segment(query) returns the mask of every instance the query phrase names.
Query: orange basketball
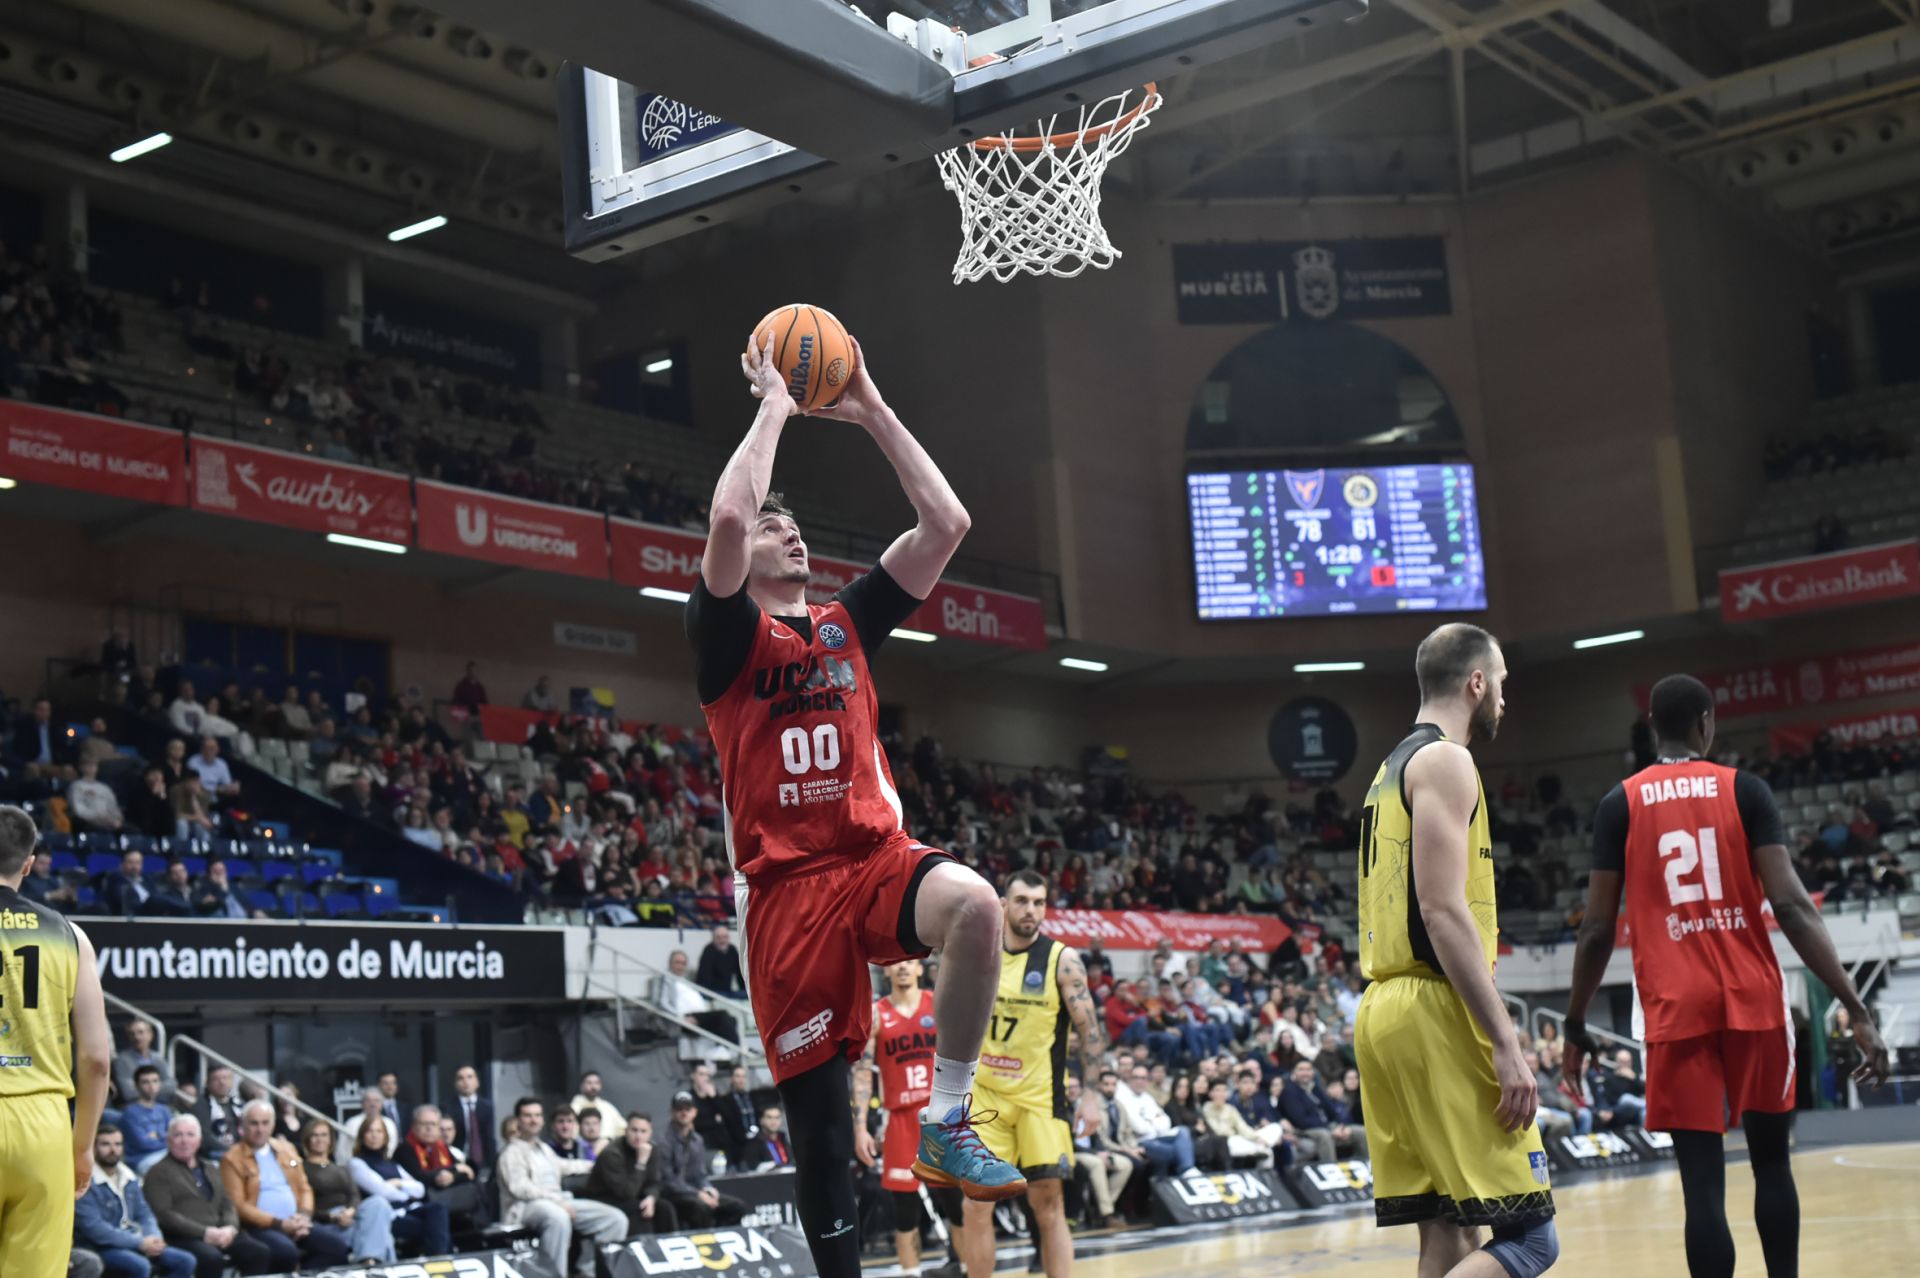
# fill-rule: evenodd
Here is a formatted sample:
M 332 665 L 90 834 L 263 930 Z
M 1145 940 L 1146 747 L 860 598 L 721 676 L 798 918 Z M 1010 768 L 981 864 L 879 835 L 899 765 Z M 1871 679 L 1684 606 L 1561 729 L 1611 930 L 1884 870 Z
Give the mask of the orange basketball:
M 772 332 L 771 356 L 787 384 L 790 395 L 803 413 L 834 403 L 840 396 L 854 370 L 854 349 L 845 326 L 828 310 L 808 304 L 789 304 L 773 310 L 756 325 L 749 343 L 758 348 Z

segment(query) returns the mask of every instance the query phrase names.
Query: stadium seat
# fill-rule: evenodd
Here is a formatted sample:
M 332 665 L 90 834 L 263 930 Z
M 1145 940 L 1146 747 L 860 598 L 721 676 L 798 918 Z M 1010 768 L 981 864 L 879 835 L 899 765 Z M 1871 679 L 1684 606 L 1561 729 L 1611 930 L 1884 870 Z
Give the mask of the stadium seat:
M 271 885 L 281 881 L 298 877 L 298 871 L 295 865 L 289 861 L 281 859 L 269 859 L 260 863 L 260 875 L 264 882 Z
M 356 917 L 362 913 L 362 903 L 357 895 L 346 893 L 329 893 L 324 899 L 322 903 L 328 917 L 338 918 L 351 916 Z
M 79 869 L 79 859 L 72 851 L 60 850 L 51 852 L 52 870 L 56 874 Z
M 121 866 L 121 857 L 119 853 L 99 852 L 92 852 L 87 854 L 84 866 L 86 873 L 91 876 L 116 872 Z
M 244 890 L 238 894 L 242 902 L 250 911 L 259 910 L 272 915 L 281 913 L 279 903 L 272 893 L 264 890 Z

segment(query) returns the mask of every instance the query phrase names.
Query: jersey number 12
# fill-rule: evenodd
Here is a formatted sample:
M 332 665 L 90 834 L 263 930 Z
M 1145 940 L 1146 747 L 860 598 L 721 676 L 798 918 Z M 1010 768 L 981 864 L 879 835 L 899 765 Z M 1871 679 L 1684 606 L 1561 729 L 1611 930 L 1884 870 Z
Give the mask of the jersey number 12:
M 1717 901 L 1724 898 L 1717 845 L 1717 831 L 1712 827 L 1702 827 L 1696 832 L 1676 830 L 1662 834 L 1657 849 L 1665 864 L 1665 877 L 1671 904 L 1675 906 L 1697 902 L 1705 899 Z M 1698 868 L 1702 882 L 1696 883 L 1685 881 Z

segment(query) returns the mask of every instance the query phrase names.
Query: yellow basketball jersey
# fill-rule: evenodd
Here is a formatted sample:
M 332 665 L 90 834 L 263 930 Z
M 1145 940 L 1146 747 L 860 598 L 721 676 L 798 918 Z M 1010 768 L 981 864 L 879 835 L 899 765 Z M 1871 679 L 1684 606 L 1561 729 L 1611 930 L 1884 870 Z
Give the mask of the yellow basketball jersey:
M 1003 953 L 998 994 L 979 1064 L 976 1086 L 990 1096 L 989 1104 L 1049 1112 L 1061 1119 L 1069 1118 L 1065 1087 L 1069 1018 L 1058 988 L 1057 967 L 1064 949 L 1054 939 L 1041 934 L 1024 953 Z
M 1374 981 L 1401 975 L 1444 976 L 1421 917 L 1418 890 L 1411 861 L 1413 821 L 1404 786 L 1405 767 L 1420 749 L 1447 738 L 1437 726 L 1421 723 L 1385 758 L 1367 792 L 1360 836 L 1358 893 L 1362 974 Z M 1484 787 L 1475 768 L 1477 801 L 1468 826 L 1467 902 L 1476 922 L 1489 970 L 1497 954 L 1497 917 L 1494 867 Z
M 71 1019 L 78 969 L 78 945 L 72 926 L 57 910 L 25 900 L 14 889 L 0 886 L 0 1098 L 52 1092 L 67 1098 L 74 1094 Z

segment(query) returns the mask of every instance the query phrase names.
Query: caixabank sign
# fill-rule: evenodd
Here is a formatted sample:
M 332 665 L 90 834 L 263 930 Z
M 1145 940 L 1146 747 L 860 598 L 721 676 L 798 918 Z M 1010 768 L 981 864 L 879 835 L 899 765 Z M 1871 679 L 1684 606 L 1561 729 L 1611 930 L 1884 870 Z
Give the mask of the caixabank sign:
M 1193 1170 L 1184 1175 L 1155 1179 L 1152 1198 L 1157 1224 L 1186 1224 L 1256 1217 L 1293 1209 L 1295 1205 L 1269 1170 L 1247 1170 L 1208 1174 Z
M 682 1275 L 722 1275 L 726 1278 L 813 1278 L 817 1274 L 803 1233 L 797 1223 L 763 1227 L 734 1227 L 641 1237 L 600 1250 L 601 1269 L 606 1278 L 675 1278 Z M 848 1229 L 857 1228 L 857 1222 L 847 1221 Z
M 1306 1206 L 1315 1207 L 1368 1202 L 1372 1199 L 1373 1187 L 1370 1165 L 1366 1160 L 1347 1160 L 1343 1161 L 1302 1164 L 1289 1172 L 1288 1184 Z

